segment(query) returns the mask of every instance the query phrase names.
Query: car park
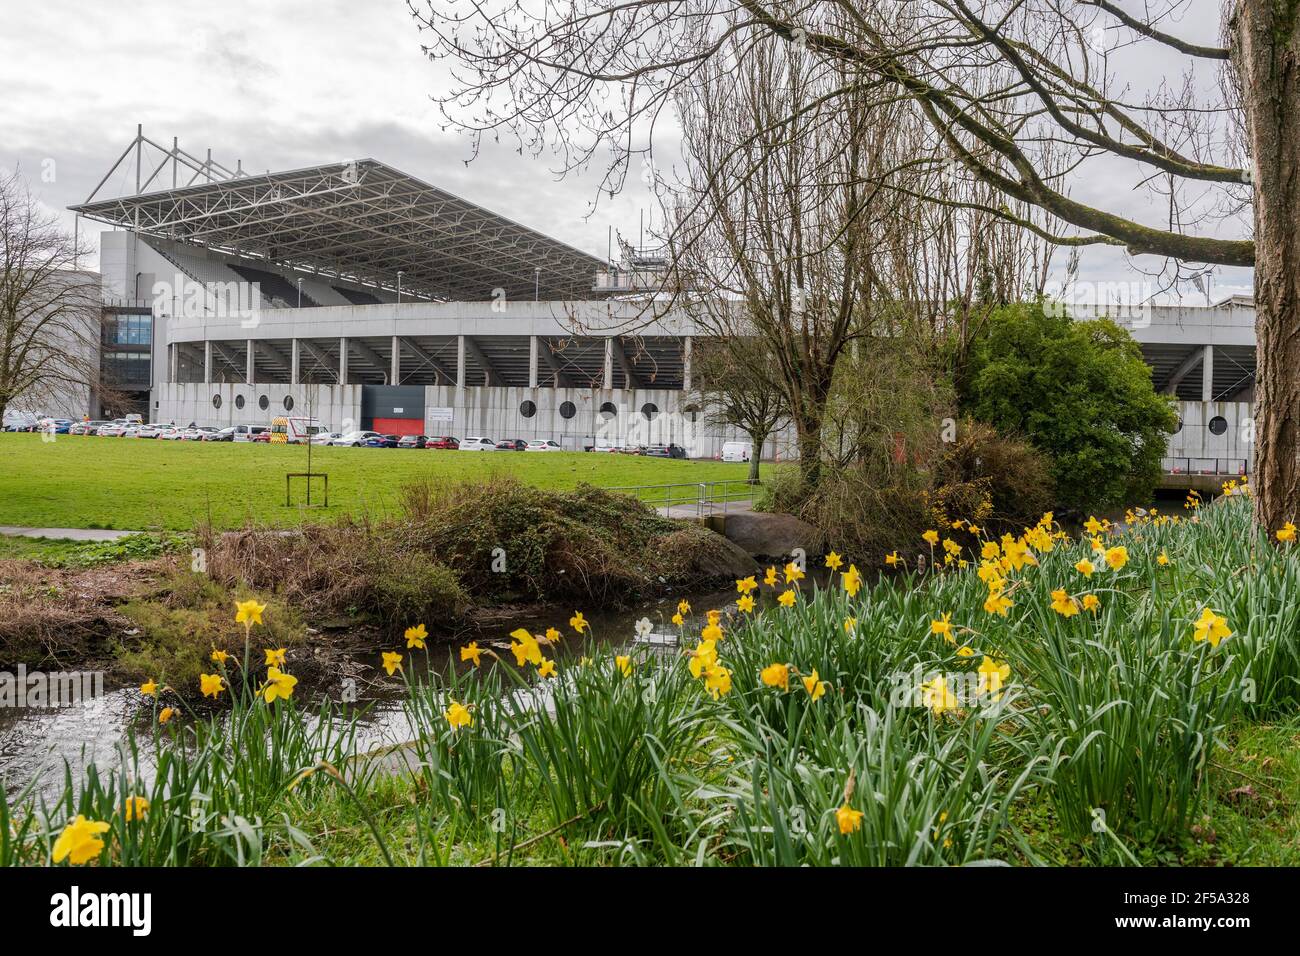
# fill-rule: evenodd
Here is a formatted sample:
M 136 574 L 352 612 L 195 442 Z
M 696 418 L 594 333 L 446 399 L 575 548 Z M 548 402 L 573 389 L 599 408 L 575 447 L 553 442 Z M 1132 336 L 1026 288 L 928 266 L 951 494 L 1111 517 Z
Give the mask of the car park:
M 521 439 L 507 439 L 497 443 L 495 447 L 495 451 L 524 451 L 527 447 L 527 442 Z
M 678 445 L 671 443 L 667 445 L 657 445 L 647 446 L 642 453 L 648 457 L 653 457 L 679 459 L 685 459 L 687 456 L 685 449 Z
M 165 426 L 155 423 L 148 423 L 139 426 L 136 430 L 136 437 L 141 438 L 155 439 L 158 438 Z
M 101 420 L 75 422 L 69 429 L 69 435 L 93 435 L 97 433 L 98 429 L 109 422 Z
M 184 430 L 186 431 L 182 437 L 186 441 L 204 441 L 209 440 L 209 436 L 215 435 L 219 429 L 213 426 L 203 426 Z
M 457 450 L 460 444 L 459 440 L 452 436 L 434 436 L 427 438 L 425 447 L 429 449 Z
M 458 449 L 463 452 L 467 451 L 471 452 L 494 451 L 497 446 L 489 437 L 468 437 L 463 441 L 459 443 Z
M 168 425 L 163 428 L 158 437 L 162 440 L 174 441 L 183 439 L 188 428 L 172 425 Z
M 534 440 L 527 443 L 525 450 L 531 452 L 542 452 L 563 451 L 562 447 L 553 440 Z
M 427 437 L 422 435 L 416 436 L 411 435 L 402 436 L 396 445 L 400 448 L 408 448 L 412 449 L 425 447 L 427 442 Z
M 328 445 L 343 437 L 343 433 L 339 432 L 321 432 L 311 437 L 310 443 L 314 445 Z M 259 435 L 254 435 L 251 440 L 254 441 L 260 441 L 264 439 Z M 265 438 L 269 441 L 269 433 Z
M 100 427 L 95 434 L 101 437 L 121 437 L 125 432 L 129 424 L 123 421 L 115 421 L 106 424 Z

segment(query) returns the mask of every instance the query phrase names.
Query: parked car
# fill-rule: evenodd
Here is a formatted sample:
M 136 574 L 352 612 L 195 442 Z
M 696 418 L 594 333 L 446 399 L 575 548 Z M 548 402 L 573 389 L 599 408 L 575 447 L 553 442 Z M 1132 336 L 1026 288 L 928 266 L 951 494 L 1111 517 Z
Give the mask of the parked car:
M 655 445 L 649 446 L 644 449 L 643 454 L 649 457 L 653 457 L 679 459 L 684 459 L 687 457 L 685 449 L 678 445 L 671 443 L 667 445 Z
M 379 434 L 366 441 L 367 447 L 386 448 L 397 448 L 400 440 L 401 436 L 389 434 L 390 435 Z
M 201 426 L 190 429 L 186 429 L 182 440 L 191 441 L 205 441 L 210 440 L 210 436 L 215 436 L 219 430 L 214 426 Z
M 248 441 L 258 443 L 270 443 L 272 432 L 271 428 L 263 428 L 260 430 L 256 431 L 249 436 Z
M 96 434 L 98 429 L 104 425 L 109 424 L 107 421 L 99 420 L 76 422 L 69 429 L 69 435 L 91 435 Z
M 143 438 L 154 439 L 158 438 L 165 426 L 157 423 L 148 423 L 138 426 L 135 433 L 137 438 Z
M 311 437 L 310 443 L 314 445 L 328 445 L 343 437 L 343 433 L 339 432 L 321 432 Z M 255 436 L 250 440 L 257 441 L 262 440 L 261 436 Z M 269 440 L 269 434 L 265 437 Z
M 124 428 L 121 437 L 130 438 L 135 438 L 139 437 L 140 429 L 144 426 L 140 423 L 128 423 Z
M 524 440 L 520 439 L 507 439 L 497 443 L 495 447 L 495 451 L 526 451 L 528 443 Z
M 401 437 L 397 445 L 400 448 L 417 448 L 421 449 L 426 447 L 428 437 L 421 435 L 416 436 L 408 435 Z
M 452 436 L 433 436 L 427 438 L 425 448 L 432 449 L 457 450 L 460 444 L 459 440 Z
M 492 451 L 496 449 L 496 443 L 489 438 L 483 437 L 468 437 L 458 444 L 459 451 L 469 451 L 473 452 Z
M 172 441 L 183 440 L 188 429 L 184 427 L 169 424 L 162 429 L 158 437 L 162 440 Z
M 378 439 L 383 440 L 384 436 L 372 431 L 354 431 L 345 434 L 328 443 L 335 446 L 362 447 L 366 445 L 373 439 Z
M 723 444 L 721 455 L 721 460 L 725 462 L 749 462 L 753 453 L 752 443 L 736 441 L 730 441 Z
M 527 443 L 525 450 L 531 452 L 540 452 L 563 451 L 562 447 L 556 442 L 552 440 L 534 440 Z
M 125 432 L 129 425 L 124 421 L 114 421 L 100 427 L 95 433 L 101 437 L 121 437 Z

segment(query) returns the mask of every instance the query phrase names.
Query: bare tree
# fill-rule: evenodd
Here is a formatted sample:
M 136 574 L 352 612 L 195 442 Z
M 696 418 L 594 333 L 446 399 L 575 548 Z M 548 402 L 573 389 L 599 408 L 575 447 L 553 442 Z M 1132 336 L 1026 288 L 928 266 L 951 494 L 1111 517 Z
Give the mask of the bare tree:
M 100 293 L 97 277 L 77 270 L 81 253 L 74 239 L 62 230 L 56 217 L 42 212 L 33 196 L 16 174 L 0 175 L 0 417 L 19 400 L 34 409 L 68 399 L 99 385 Z
M 920 0 L 902 7 L 868 0 L 559 0 L 527 5 L 514 0 L 444 1 L 413 12 L 432 36 L 425 49 L 471 69 L 441 101 L 450 118 L 476 135 L 514 135 L 521 149 L 554 149 L 564 170 L 608 159 L 605 186 L 617 190 L 633 158 L 648 152 L 679 91 L 693 87 L 709 64 L 779 42 L 794 45 L 860 81 L 845 84 L 844 95 L 871 84 L 915 105 L 930 127 L 936 147 L 1007 201 L 969 203 L 993 217 L 1021 225 L 1056 243 L 1110 245 L 1170 260 L 1176 275 L 1211 264 L 1256 266 L 1258 366 L 1256 476 L 1256 521 L 1272 528 L 1290 517 L 1300 493 L 1300 328 L 1300 178 L 1293 174 L 1300 143 L 1300 27 L 1293 0 L 1237 0 L 1226 5 L 1220 45 L 1182 40 L 1167 20 L 1188 6 L 1186 0 L 1148 0 L 1139 16 L 1112 0 Z M 1075 198 L 1069 187 L 1086 164 L 1119 158 L 1135 165 L 1166 202 L 1167 214 L 1159 224 Z M 1182 57 L 1189 68 L 1142 96 L 1132 75 L 1116 75 L 1123 49 L 1132 46 Z M 1194 64 L 1224 70 L 1219 94 L 1198 88 Z M 1043 210 L 1054 226 L 1045 229 L 1022 215 L 1010 201 Z M 1055 170 L 1044 160 L 1054 152 L 1067 160 Z
M 766 440 L 787 422 L 788 414 L 782 389 L 773 380 L 774 363 L 772 353 L 761 338 L 749 336 L 727 339 L 696 338 L 692 353 L 693 376 L 700 384 L 701 402 L 706 419 L 714 426 L 739 428 L 750 437 L 754 449 L 750 464 L 749 481 L 758 482 L 760 475 L 760 461 Z

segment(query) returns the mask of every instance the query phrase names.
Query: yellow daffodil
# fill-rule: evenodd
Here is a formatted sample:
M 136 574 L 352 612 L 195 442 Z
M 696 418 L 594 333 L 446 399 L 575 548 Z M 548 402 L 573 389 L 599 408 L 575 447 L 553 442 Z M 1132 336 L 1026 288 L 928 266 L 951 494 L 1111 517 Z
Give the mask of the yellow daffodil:
M 848 570 L 842 573 L 842 583 L 846 593 L 851 598 L 855 598 L 862 585 L 862 579 L 861 575 L 854 564 L 850 564 Z
M 1232 632 L 1227 626 L 1226 618 L 1216 614 L 1207 606 L 1195 624 L 1194 641 L 1208 641 L 1212 647 L 1216 648 L 1222 639 L 1232 636 Z
M 829 686 L 828 682 L 820 680 L 818 671 L 814 668 L 811 674 L 807 677 L 802 678 L 805 689 L 815 702 L 825 695 L 827 687 Z
M 1095 567 L 1091 561 L 1085 558 L 1075 564 L 1075 568 L 1086 577 L 1090 577 L 1095 572 Z
M 1122 546 L 1116 546 L 1106 550 L 1104 557 L 1107 564 L 1112 570 L 1117 571 L 1123 568 L 1128 560 L 1128 553 L 1126 548 Z
M 158 686 L 157 682 L 153 680 L 149 680 L 140 686 L 140 693 L 145 696 L 152 697 L 156 697 L 158 690 Z
M 787 589 L 780 594 L 777 601 L 784 607 L 789 608 L 796 604 L 797 592 L 792 589 Z
M 588 623 L 583 615 L 582 611 L 576 611 L 569 621 L 569 624 L 577 633 L 582 634 L 588 627 Z
M 224 664 L 229 660 L 230 656 L 227 652 L 214 649 L 211 653 L 210 658 L 212 662 L 219 664 Z
M 686 599 L 681 599 L 677 607 L 678 613 L 684 616 L 691 612 L 691 605 Z
M 512 641 L 510 648 L 515 656 L 517 665 L 521 667 L 528 662 L 540 667 L 542 657 L 540 646 L 536 638 L 524 628 L 518 628 L 510 634 Z
M 225 688 L 222 677 L 219 675 L 200 674 L 201 693 L 205 697 L 211 696 L 214 700 Z
M 885 556 L 885 565 L 891 567 L 896 566 L 901 561 L 896 550 Z
M 539 676 L 544 678 L 549 677 L 555 677 L 557 672 L 555 661 L 551 659 L 545 659 L 538 669 Z
M 278 649 L 264 649 L 265 657 L 265 666 L 269 667 L 273 666 L 282 667 L 286 664 L 286 648 L 280 648 Z
M 101 835 L 111 829 L 110 823 L 88 820 L 82 815 L 78 814 L 72 822 L 67 825 L 54 844 L 52 851 L 52 859 L 56 864 L 67 858 L 72 865 L 81 865 L 99 856 L 105 847 Z
M 930 632 L 933 635 L 942 636 L 948 643 L 955 643 L 950 613 L 943 613 L 940 618 L 931 621 Z
M 764 578 L 764 583 L 770 587 L 775 587 L 777 583 L 777 570 L 773 565 L 767 568 Z
M 235 620 L 250 629 L 253 625 L 262 625 L 262 615 L 266 608 L 265 604 L 258 603 L 254 598 L 243 602 L 236 602 L 237 612 Z
M 737 591 L 743 595 L 750 595 L 758 586 L 755 577 L 751 575 L 745 578 L 736 580 Z
M 846 803 L 836 810 L 836 822 L 841 835 L 849 835 L 860 829 L 863 812 L 853 808 Z
M 973 649 L 966 645 L 964 645 L 956 651 L 957 656 L 964 658 L 968 658 L 974 656 L 975 653 Z
M 717 641 L 723 639 L 723 630 L 719 624 L 715 623 L 711 623 L 702 628 L 701 635 L 702 639 L 710 641 Z
M 833 571 L 839 569 L 843 563 L 841 556 L 832 550 L 825 558 L 825 566 Z
M 264 699 L 268 704 L 279 698 L 287 700 L 291 697 L 298 679 L 274 667 L 270 667 L 267 671 L 267 682 L 263 690 Z
M 684 616 L 679 612 L 673 615 L 671 619 L 672 623 L 677 626 L 680 627 L 684 625 Z
M 1006 617 L 1010 608 L 1014 606 L 1014 602 L 1003 594 L 1001 590 L 991 590 L 984 603 L 984 610 L 988 613 Z
M 1073 616 L 1079 612 L 1078 606 L 1068 594 L 1065 589 L 1057 589 L 1052 592 L 1052 602 L 1051 607 L 1058 614 L 1067 618 Z
M 855 631 L 857 624 L 857 619 L 853 617 L 849 617 L 844 620 L 843 627 L 846 633 L 851 634 Z
M 924 532 L 922 536 L 925 541 L 932 547 L 938 545 L 940 537 L 936 530 L 931 529 Z
M 922 684 L 920 688 L 922 704 L 930 709 L 936 715 L 959 710 L 959 702 L 943 675 L 938 675 L 930 682 Z
M 1095 613 L 1100 607 L 1100 599 L 1094 594 L 1087 594 L 1082 597 L 1082 605 L 1084 609 Z
M 721 665 L 716 664 L 706 670 L 704 676 L 705 688 L 715 700 L 729 693 L 731 689 L 731 675 L 729 670 Z
M 716 642 L 712 640 L 702 640 L 694 650 L 687 652 L 691 658 L 688 667 L 693 677 L 700 678 L 706 670 L 717 663 Z
M 985 655 L 978 669 L 979 681 L 977 688 L 977 694 L 982 695 L 988 694 L 993 701 L 1001 700 L 1001 691 L 1010 675 L 1010 668 L 1008 664 L 997 661 Z
M 476 641 L 464 646 L 460 650 L 460 659 L 462 662 L 467 661 L 472 661 L 475 667 L 481 666 L 481 651 Z
M 792 562 L 786 565 L 784 569 L 784 580 L 786 584 L 791 584 L 797 582 L 805 577 L 804 571 L 796 564 Z
M 755 600 L 750 594 L 743 594 L 737 601 L 737 606 L 740 611 L 745 613 L 749 613 L 753 611 L 755 606 Z
M 448 706 L 444 712 L 444 717 L 454 731 L 462 727 L 472 726 L 473 719 L 468 709 L 463 705 L 453 699 L 449 699 Z
M 1170 560 L 1165 552 L 1163 550 L 1157 557 L 1157 564 L 1161 566 L 1166 566 L 1170 564 Z
M 382 666 L 390 677 L 397 671 L 403 669 L 402 656 L 400 652 L 382 652 Z
M 1275 532 L 1276 538 L 1279 542 L 1290 543 L 1295 543 L 1297 530 L 1295 525 L 1291 521 L 1287 521 L 1282 528 Z
M 175 713 L 175 709 L 171 707 L 165 707 L 160 711 L 158 716 L 159 724 L 165 724 L 172 719 Z
M 124 817 L 127 822 L 142 820 L 149 809 L 150 805 L 150 801 L 146 798 L 142 796 L 128 796 L 124 802 Z
M 780 663 L 774 663 L 762 669 L 760 676 L 763 684 L 770 687 L 777 687 L 786 692 L 789 688 L 790 668 L 788 664 Z
M 1094 516 L 1090 516 L 1084 526 L 1085 531 L 1091 536 L 1096 536 L 1107 529 L 1107 523 L 1100 521 Z
M 404 636 L 407 642 L 407 649 L 417 648 L 420 649 L 425 649 L 428 634 L 424 624 L 420 623 L 413 627 L 406 628 Z
M 998 559 L 1001 555 L 1001 549 L 998 543 L 993 541 L 986 541 L 981 548 L 981 557 L 986 560 L 991 560 Z
M 543 639 L 548 646 L 553 646 L 559 643 L 561 636 L 560 631 L 554 627 L 550 627 L 546 631 Z
M 620 655 L 615 658 L 616 667 L 625 678 L 632 675 L 632 668 L 630 656 Z

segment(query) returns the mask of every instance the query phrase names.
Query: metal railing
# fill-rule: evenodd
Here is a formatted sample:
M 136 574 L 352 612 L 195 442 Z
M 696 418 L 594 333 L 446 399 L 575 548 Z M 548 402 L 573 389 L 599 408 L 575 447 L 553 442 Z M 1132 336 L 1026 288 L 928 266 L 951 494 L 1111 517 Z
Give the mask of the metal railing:
M 746 479 L 609 487 L 602 490 L 631 495 L 668 517 L 701 517 L 714 514 L 727 514 L 729 507 L 739 503 L 752 504 L 762 490 L 761 482 L 750 482 Z
M 1237 476 L 1246 476 L 1249 471 L 1249 463 L 1247 459 L 1228 458 L 1224 459 L 1183 457 L 1184 458 L 1162 458 L 1162 469 L 1166 474 L 1179 475 Z

